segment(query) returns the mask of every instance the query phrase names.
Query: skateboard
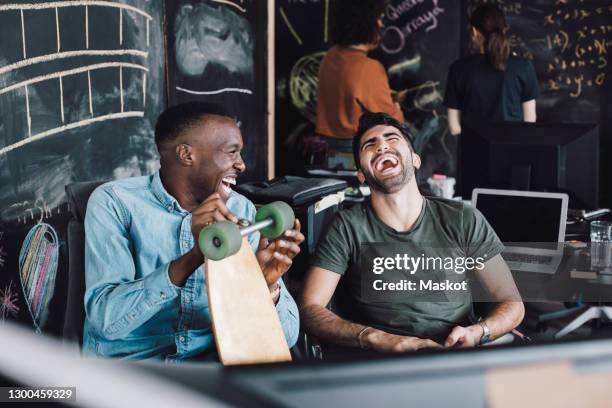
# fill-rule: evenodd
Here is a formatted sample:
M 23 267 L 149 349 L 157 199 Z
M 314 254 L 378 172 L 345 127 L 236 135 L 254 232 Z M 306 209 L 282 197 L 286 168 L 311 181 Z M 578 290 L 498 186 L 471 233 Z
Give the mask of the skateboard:
M 290 206 L 283 202 L 275 202 L 258 209 L 254 223 L 244 220 L 239 220 L 238 224 L 227 221 L 218 222 L 204 228 L 199 235 L 198 244 L 205 257 L 205 270 L 208 299 L 215 341 L 222 365 L 253 364 L 292 361 L 288 345 L 266 282 L 258 262 L 246 237 L 256 231 L 260 231 L 262 235 L 270 239 L 274 239 L 281 235 L 284 231 L 293 227 L 295 216 Z

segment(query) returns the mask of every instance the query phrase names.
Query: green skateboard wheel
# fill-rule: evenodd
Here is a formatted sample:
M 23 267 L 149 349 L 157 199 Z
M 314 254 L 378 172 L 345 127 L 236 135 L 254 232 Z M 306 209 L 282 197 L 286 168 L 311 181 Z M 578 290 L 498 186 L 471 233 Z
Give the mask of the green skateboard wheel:
M 201 250 L 205 257 L 217 261 L 235 254 L 241 248 L 242 238 L 238 226 L 230 221 L 220 221 L 202 229 L 199 235 L 198 243 Z
M 287 203 L 280 201 L 276 201 L 261 208 L 257 211 L 256 218 L 256 223 L 270 218 L 275 222 L 271 225 L 264 228 L 260 231 L 263 236 L 267 238 L 274 239 L 281 235 L 285 231 L 293 227 L 295 220 L 295 216 L 293 210 Z

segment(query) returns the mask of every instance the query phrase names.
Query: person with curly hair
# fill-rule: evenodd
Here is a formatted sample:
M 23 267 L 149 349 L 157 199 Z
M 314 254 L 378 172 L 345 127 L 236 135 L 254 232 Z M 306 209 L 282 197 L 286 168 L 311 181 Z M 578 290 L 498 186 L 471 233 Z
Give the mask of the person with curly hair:
M 321 64 L 318 77 L 318 93 L 316 123 L 316 132 L 320 135 L 337 140 L 350 140 L 356 132 L 361 115 L 366 112 L 385 112 L 401 122 L 405 120 L 397 99 L 397 94 L 390 89 L 388 76 L 382 64 L 378 61 L 368 57 L 368 52 L 377 48 L 381 41 L 382 16 L 386 5 L 386 0 L 364 0 L 360 1 L 344 0 L 334 0 L 332 4 L 332 18 L 330 26 L 330 32 L 334 45 L 327 53 Z

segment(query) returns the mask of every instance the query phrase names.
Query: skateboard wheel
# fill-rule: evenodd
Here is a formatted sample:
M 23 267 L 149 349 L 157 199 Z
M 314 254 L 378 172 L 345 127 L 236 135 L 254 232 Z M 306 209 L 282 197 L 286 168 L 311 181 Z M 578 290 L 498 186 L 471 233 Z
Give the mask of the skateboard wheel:
M 241 248 L 242 238 L 238 226 L 230 221 L 220 221 L 202 229 L 199 235 L 198 243 L 201 250 L 205 257 L 217 261 L 235 254 Z
M 256 218 L 256 222 L 262 221 L 266 219 L 272 218 L 274 222 L 273 224 L 260 230 L 262 235 L 267 238 L 274 239 L 281 235 L 285 231 L 293 227 L 295 220 L 295 216 L 293 210 L 287 203 L 280 201 L 276 201 L 261 208 L 257 211 Z

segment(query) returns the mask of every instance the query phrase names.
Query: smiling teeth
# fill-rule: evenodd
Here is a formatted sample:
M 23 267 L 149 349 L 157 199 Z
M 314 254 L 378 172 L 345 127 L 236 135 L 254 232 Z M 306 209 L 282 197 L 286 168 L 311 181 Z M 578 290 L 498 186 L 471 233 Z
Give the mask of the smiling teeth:
M 236 182 L 235 178 L 231 178 L 227 177 L 229 178 L 224 178 L 221 180 L 225 183 L 233 185 L 236 185 Z

